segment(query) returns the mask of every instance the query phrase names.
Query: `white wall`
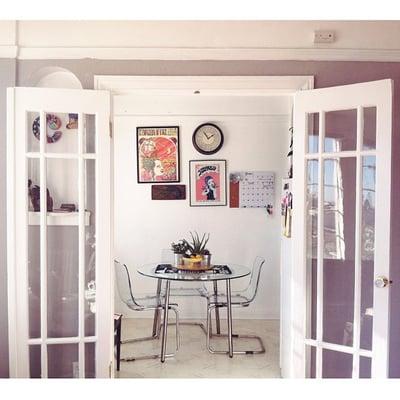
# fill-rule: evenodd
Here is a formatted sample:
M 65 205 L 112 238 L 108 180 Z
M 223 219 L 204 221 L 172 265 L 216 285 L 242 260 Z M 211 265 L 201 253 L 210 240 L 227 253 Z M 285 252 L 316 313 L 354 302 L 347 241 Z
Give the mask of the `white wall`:
M 258 60 L 268 59 L 305 60 L 334 60 L 332 59 L 398 61 L 400 56 L 400 21 L 262 21 L 108 21 L 34 21 L 24 20 L 17 23 L 13 21 L 0 21 L 0 56 L 27 59 L 99 58 L 104 59 L 209 59 Z M 335 30 L 336 41 L 331 44 L 313 44 L 313 31 L 322 29 Z
M 313 31 L 317 29 L 334 29 L 337 33 L 335 47 L 342 48 L 386 48 L 399 49 L 400 21 L 271 21 L 266 20 L 249 21 L 124 21 L 31 21 L 19 21 L 19 29 L 18 42 L 23 47 L 51 47 L 56 46 L 77 47 L 81 46 L 96 47 L 219 47 L 239 47 L 304 48 L 313 46 Z M 10 22 L 1 22 L 10 28 Z
M 171 242 L 188 236 L 189 231 L 210 232 L 209 248 L 215 260 L 250 265 L 256 255 L 264 256 L 267 261 L 261 280 L 260 291 L 254 305 L 249 309 L 235 311 L 236 317 L 253 318 L 279 318 L 280 216 L 279 212 L 280 180 L 286 172 L 286 165 L 290 104 L 289 98 L 203 98 L 193 99 L 193 96 L 184 100 L 171 97 L 166 110 L 171 115 L 145 116 L 152 109 L 160 110 L 154 98 L 153 107 L 149 101 L 134 101 L 129 95 L 118 99 L 119 107 L 114 122 L 115 192 L 115 256 L 135 270 L 139 265 L 160 261 L 161 249 L 169 247 Z M 181 181 L 189 187 L 189 159 L 208 159 L 195 151 L 192 144 L 192 133 L 196 126 L 207 121 L 217 123 L 225 133 L 225 143 L 221 151 L 211 158 L 226 159 L 228 171 L 248 170 L 267 170 L 276 172 L 277 185 L 274 216 L 269 216 L 264 209 L 232 209 L 228 207 L 189 207 L 189 199 L 182 201 L 151 201 L 151 184 L 137 184 L 136 169 L 136 149 L 135 144 L 136 126 L 178 125 L 180 129 L 181 159 Z M 204 299 L 186 299 L 180 298 L 179 303 L 183 318 L 203 317 L 205 309 Z M 133 272 L 135 292 L 154 292 L 155 281 Z M 116 294 L 116 310 L 134 318 L 138 313 L 130 312 L 123 306 Z M 248 115 L 252 110 L 264 110 L 264 115 Z M 201 115 L 205 110 L 209 114 Z

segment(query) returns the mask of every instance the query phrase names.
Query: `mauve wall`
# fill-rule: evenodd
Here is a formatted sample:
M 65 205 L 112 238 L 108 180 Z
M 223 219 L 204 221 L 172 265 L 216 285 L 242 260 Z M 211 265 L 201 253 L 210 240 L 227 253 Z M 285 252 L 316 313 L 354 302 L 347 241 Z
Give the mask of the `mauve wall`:
M 393 136 L 392 159 L 393 170 L 392 187 L 392 201 L 394 205 L 400 193 L 400 188 L 396 181 L 400 171 L 400 116 L 399 112 L 400 100 L 400 63 L 348 62 L 313 62 L 291 61 L 145 61 L 100 61 L 88 59 L 84 60 L 51 60 L 31 61 L 23 60 L 18 62 L 18 86 L 30 85 L 30 76 L 41 67 L 50 66 L 60 66 L 68 69 L 77 75 L 85 88 L 93 88 L 93 75 L 97 74 L 128 75 L 314 75 L 316 88 L 389 78 L 394 80 Z M 390 377 L 400 377 L 400 267 L 396 261 L 400 256 L 400 211 L 394 208 L 391 228 L 392 256 L 392 268 L 391 277 L 394 281 L 391 291 L 391 306 Z M 1 289 L 5 284 L 6 278 L 3 265 L 0 271 L 0 277 Z M 5 354 L 7 344 L 2 334 L 0 346 L 1 354 Z M 2 298 L 0 321 L 6 321 L 5 308 Z M 5 168 L 1 168 L 1 180 L 5 179 Z M 2 357 L 0 372 L 7 361 Z M 5 110 L 3 106 L 1 122 L 5 117 Z M 5 242 L 2 243 L 3 255 L 5 250 Z M 5 223 L 1 219 L 1 227 Z

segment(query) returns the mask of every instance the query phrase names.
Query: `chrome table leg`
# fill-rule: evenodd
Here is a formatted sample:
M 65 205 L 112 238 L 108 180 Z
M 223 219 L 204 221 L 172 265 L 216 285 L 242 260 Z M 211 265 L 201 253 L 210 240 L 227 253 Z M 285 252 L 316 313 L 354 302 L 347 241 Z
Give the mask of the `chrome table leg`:
M 217 306 L 215 309 L 216 328 L 216 333 L 219 334 L 221 333 L 220 326 L 220 320 L 219 309 Z M 214 286 L 215 302 L 218 303 L 217 299 L 218 293 L 217 281 L 215 280 L 213 283 Z
M 161 363 L 165 362 L 166 349 L 167 339 L 168 317 L 169 304 L 170 288 L 170 281 L 166 279 L 165 305 L 164 303 L 164 314 L 162 332 L 162 336 L 161 357 Z
M 159 323 L 160 312 L 159 308 L 156 308 L 155 312 L 154 310 L 153 328 L 152 333 L 152 337 L 157 338 L 159 333 L 158 331 Z M 160 279 L 158 279 L 156 292 L 157 298 L 159 298 L 161 291 L 162 280 Z
M 228 341 L 229 357 L 232 358 L 233 356 L 233 345 L 232 324 L 232 314 L 231 293 L 231 288 L 230 279 L 226 280 L 227 307 L 227 311 L 228 329 Z

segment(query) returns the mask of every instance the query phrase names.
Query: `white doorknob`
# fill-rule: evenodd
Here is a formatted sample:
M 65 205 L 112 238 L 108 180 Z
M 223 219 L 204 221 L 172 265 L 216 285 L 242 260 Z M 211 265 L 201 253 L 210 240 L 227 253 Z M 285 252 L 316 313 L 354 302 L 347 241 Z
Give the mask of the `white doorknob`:
M 377 288 L 383 288 L 387 286 L 393 282 L 386 277 L 384 276 L 379 276 L 375 279 L 374 283 Z

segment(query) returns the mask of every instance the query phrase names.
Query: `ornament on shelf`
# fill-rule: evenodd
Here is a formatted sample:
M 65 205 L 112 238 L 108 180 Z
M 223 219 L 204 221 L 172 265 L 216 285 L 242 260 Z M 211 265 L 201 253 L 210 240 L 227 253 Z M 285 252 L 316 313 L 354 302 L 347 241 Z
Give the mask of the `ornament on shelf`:
M 39 212 L 40 210 L 40 187 L 37 185 L 33 185 L 31 179 L 28 179 L 28 191 L 34 211 Z M 50 195 L 49 189 L 46 189 L 47 193 L 47 212 L 52 212 L 53 210 L 53 199 Z

